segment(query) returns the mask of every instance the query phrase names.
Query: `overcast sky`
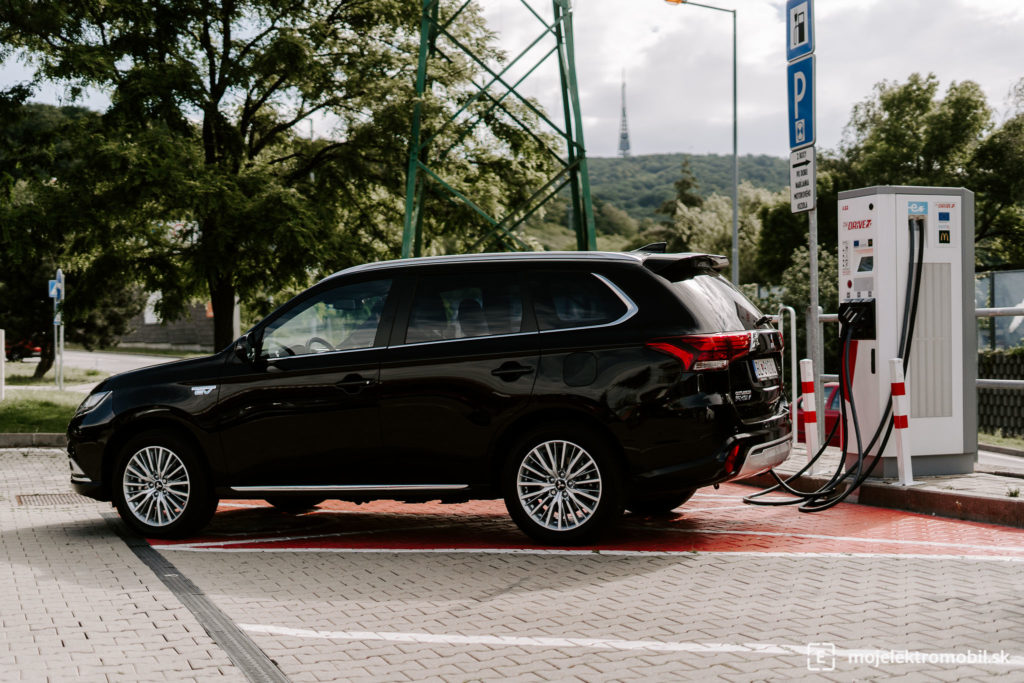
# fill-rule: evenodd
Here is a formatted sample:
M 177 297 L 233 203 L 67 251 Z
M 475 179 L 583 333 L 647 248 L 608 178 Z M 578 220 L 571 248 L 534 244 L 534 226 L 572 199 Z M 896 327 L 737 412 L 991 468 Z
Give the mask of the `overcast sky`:
M 576 58 L 586 145 L 591 156 L 613 156 L 617 151 L 622 69 L 626 72 L 630 136 L 633 155 L 672 152 L 731 154 L 732 14 L 693 6 L 667 4 L 664 0 L 574 0 Z M 883 79 L 903 81 L 913 72 L 936 73 L 944 91 L 951 81 L 974 80 L 981 85 L 998 117 L 1006 114 L 1009 88 L 1024 76 L 1024 0 L 815 0 L 818 148 L 836 147 L 853 105 L 870 95 L 874 83 Z M 784 0 L 709 0 L 704 3 L 738 10 L 739 154 L 787 155 Z M 543 30 L 519 0 L 478 0 L 512 57 Z M 556 63 L 549 61 L 520 88 L 543 102 L 561 120 Z M 23 67 L 7 64 L 0 71 L 0 84 L 8 85 L 27 76 Z M 551 18 L 549 0 L 528 0 L 542 17 Z M 42 92 L 40 100 L 56 102 L 56 92 Z M 85 103 L 100 108 L 104 99 L 94 97 Z
M 669 152 L 731 154 L 732 14 L 693 6 L 667 4 L 664 0 L 575 0 L 576 59 L 587 148 L 591 157 L 616 155 L 620 114 L 620 82 L 622 69 L 626 70 L 629 129 L 633 155 Z M 944 92 L 951 81 L 974 80 L 980 84 L 999 115 L 1005 113 L 1009 88 L 1024 76 L 1024 0 L 815 0 L 818 148 L 836 148 L 853 105 L 871 94 L 873 84 L 883 79 L 903 81 L 913 72 L 935 73 Z M 739 153 L 787 155 L 784 0 L 704 0 L 704 4 L 738 10 Z M 515 0 L 483 0 L 490 25 L 502 32 L 510 51 L 540 24 Z M 553 108 L 558 104 L 544 93 L 558 93 L 553 64 L 551 80 L 526 89 Z

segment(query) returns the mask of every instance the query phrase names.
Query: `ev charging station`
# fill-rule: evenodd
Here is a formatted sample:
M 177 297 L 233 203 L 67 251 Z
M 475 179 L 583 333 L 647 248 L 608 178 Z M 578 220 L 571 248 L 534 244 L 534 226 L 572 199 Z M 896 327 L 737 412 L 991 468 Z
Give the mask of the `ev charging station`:
M 840 192 L 838 204 L 839 320 L 854 320 L 849 329 L 849 348 L 844 350 L 848 415 L 853 404 L 863 447 L 867 447 L 878 426 L 892 420 L 889 360 L 901 357 L 904 330 L 910 329 L 905 365 L 907 393 L 911 402 L 908 429 L 914 475 L 933 475 L 970 473 L 977 458 L 977 417 L 975 381 L 977 374 L 977 345 L 974 291 L 974 194 L 963 188 L 880 186 Z M 862 457 L 874 456 L 883 444 L 885 448 L 871 477 L 897 477 L 896 439 L 879 439 Z M 847 429 L 846 459 L 851 465 L 859 455 L 852 420 Z

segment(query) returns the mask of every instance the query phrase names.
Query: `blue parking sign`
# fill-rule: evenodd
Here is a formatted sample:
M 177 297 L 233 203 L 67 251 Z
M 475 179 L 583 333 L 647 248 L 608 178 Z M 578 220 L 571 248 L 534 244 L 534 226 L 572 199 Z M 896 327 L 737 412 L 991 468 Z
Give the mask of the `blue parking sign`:
M 787 87 L 789 135 L 790 149 L 794 150 L 815 144 L 814 115 L 815 111 L 814 94 L 814 72 L 815 58 L 813 54 L 787 65 Z

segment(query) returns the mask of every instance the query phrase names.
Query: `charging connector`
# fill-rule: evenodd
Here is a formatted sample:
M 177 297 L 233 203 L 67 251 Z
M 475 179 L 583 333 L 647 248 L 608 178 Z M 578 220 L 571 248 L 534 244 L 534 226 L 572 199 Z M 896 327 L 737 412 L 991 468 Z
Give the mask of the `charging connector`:
M 854 299 L 843 302 L 839 305 L 838 317 L 841 324 L 845 326 L 850 332 L 850 338 L 857 340 L 876 340 L 875 307 L 875 298 L 866 298 L 864 299 Z

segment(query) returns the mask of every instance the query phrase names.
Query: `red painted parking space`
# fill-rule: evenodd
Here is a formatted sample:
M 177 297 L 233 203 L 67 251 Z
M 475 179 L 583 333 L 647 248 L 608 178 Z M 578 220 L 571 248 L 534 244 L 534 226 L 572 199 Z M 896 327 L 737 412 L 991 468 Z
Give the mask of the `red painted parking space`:
M 688 553 L 692 552 L 965 556 L 1024 562 L 1024 530 L 948 519 L 844 503 L 824 513 L 804 514 L 791 507 L 756 507 L 743 504 L 741 498 L 754 490 L 740 485 L 723 485 L 720 490 L 703 489 L 671 516 L 651 517 L 628 515 L 598 545 L 565 549 L 571 551 Z M 245 501 L 224 501 L 202 536 L 178 541 L 151 541 L 152 546 L 166 550 L 232 552 L 321 551 L 472 551 L 505 552 L 551 551 L 550 547 L 534 544 L 514 526 L 501 501 L 478 501 L 457 505 L 415 504 L 381 501 L 360 505 L 331 500 L 300 516 L 283 513 L 258 500 Z

